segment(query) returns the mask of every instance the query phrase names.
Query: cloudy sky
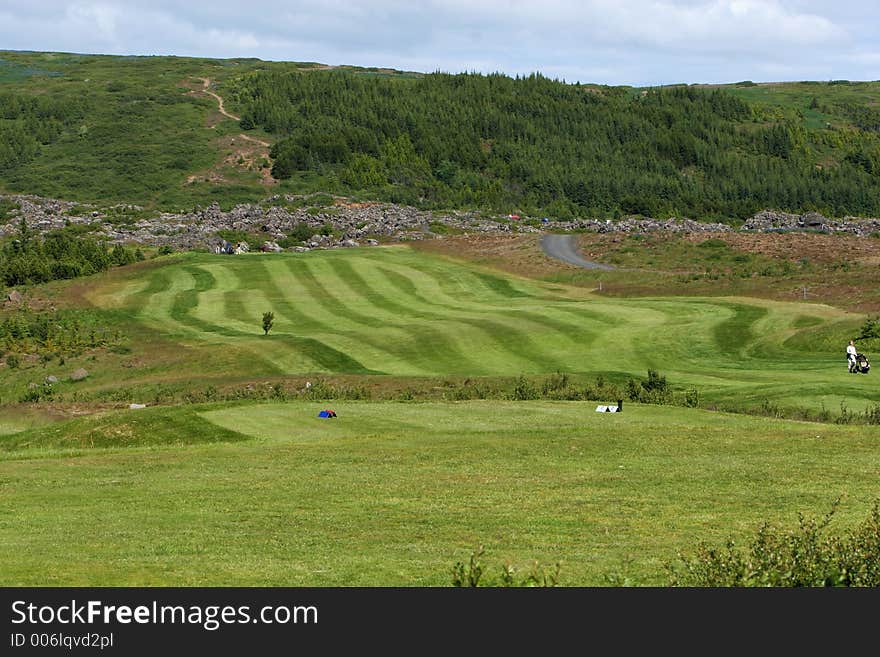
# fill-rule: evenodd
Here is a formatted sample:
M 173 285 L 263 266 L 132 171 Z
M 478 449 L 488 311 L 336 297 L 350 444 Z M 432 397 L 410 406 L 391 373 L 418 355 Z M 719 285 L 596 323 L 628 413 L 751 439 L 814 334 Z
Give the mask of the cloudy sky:
M 0 49 L 116 54 L 166 54 L 215 57 L 239 57 L 388 67 L 419 71 L 498 71 L 512 75 L 535 72 L 570 81 L 641 85 L 676 83 L 844 79 L 880 80 L 880 8 L 878 0 L 489 0 L 257 0 L 0 0 Z

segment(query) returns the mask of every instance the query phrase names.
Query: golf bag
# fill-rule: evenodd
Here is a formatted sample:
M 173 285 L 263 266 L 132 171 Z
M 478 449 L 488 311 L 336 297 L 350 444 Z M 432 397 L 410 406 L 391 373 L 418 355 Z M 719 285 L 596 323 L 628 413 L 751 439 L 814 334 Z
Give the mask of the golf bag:
M 858 373 L 867 374 L 871 368 L 867 358 L 864 354 L 857 353 L 854 359 L 849 359 L 849 373 Z

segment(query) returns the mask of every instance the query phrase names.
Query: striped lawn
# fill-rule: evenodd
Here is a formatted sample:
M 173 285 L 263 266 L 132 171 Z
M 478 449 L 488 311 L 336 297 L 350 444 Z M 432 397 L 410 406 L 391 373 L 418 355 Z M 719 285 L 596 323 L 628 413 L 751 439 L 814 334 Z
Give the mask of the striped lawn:
M 850 408 L 860 409 L 873 399 L 872 378 L 847 375 L 841 354 L 791 349 L 785 344 L 810 317 L 823 324 L 848 319 L 847 314 L 827 306 L 733 298 L 658 298 L 612 299 L 591 295 L 583 290 L 522 279 L 400 247 L 272 255 L 260 254 L 231 257 L 191 254 L 176 263 L 147 272 L 143 281 L 111 296 L 131 308 L 141 321 L 184 343 L 207 344 L 236 351 L 281 374 L 320 373 L 365 373 L 416 376 L 469 376 L 539 374 L 560 371 L 623 377 L 644 375 L 648 368 L 659 370 L 675 384 L 697 387 L 706 399 L 753 401 L 770 400 L 789 405 L 837 408 L 843 399 Z M 275 325 L 268 337 L 262 335 L 261 316 L 267 310 L 275 313 Z

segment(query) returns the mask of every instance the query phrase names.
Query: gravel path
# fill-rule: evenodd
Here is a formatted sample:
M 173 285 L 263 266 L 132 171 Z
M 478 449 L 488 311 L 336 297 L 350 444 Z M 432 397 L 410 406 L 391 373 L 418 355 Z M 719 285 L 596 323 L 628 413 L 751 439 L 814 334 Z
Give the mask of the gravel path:
M 604 270 L 611 270 L 615 268 L 609 265 L 593 262 L 582 257 L 579 252 L 576 243 L 575 235 L 559 234 L 546 234 L 541 239 L 541 246 L 544 253 L 548 256 L 582 268 Z

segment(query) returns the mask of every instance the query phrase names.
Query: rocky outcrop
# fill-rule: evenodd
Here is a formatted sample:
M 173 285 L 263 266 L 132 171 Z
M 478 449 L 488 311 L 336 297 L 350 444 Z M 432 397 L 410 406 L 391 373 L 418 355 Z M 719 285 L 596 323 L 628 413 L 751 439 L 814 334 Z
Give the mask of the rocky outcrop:
M 567 231 L 584 230 L 602 233 L 613 232 L 635 233 L 660 231 L 682 233 L 709 232 L 723 232 L 733 230 L 729 225 L 718 223 L 709 223 L 699 222 L 689 219 L 672 218 L 665 220 L 658 220 L 651 218 L 629 216 L 616 221 L 606 220 L 602 221 L 593 219 L 564 222 L 550 222 L 546 225 L 556 230 L 563 230 Z
M 302 224 L 314 229 L 314 235 L 305 246 L 315 248 L 346 246 L 376 238 L 407 239 L 424 236 L 426 226 L 435 221 L 463 231 L 499 231 L 538 232 L 537 228 L 524 224 L 511 225 L 502 220 L 486 219 L 477 213 L 455 212 L 440 216 L 411 207 L 379 203 L 357 204 L 339 204 L 322 209 L 290 208 L 303 199 L 290 196 L 273 196 L 258 204 L 241 204 L 225 212 L 216 204 L 182 213 L 163 213 L 148 219 L 141 219 L 128 223 L 120 219 L 120 210 L 141 210 L 134 206 L 117 207 L 104 210 L 66 202 L 29 196 L 13 196 L 9 199 L 18 203 L 19 209 L 11 213 L 9 223 L 0 226 L 0 235 L 15 233 L 20 217 L 24 217 L 29 227 L 39 232 L 45 232 L 68 225 L 91 225 L 95 233 L 111 242 L 135 243 L 157 246 L 167 245 L 176 249 L 215 248 L 220 241 L 216 237 L 217 232 L 226 229 L 265 233 L 268 244 L 276 243 Z M 331 231 L 333 236 L 322 234 Z
M 827 218 L 817 212 L 809 212 L 801 215 L 765 210 L 756 214 L 744 223 L 742 230 L 765 232 L 804 231 L 812 231 L 830 233 L 846 233 L 864 236 L 880 232 L 880 219 L 868 218 L 845 217 L 841 220 L 835 220 Z

